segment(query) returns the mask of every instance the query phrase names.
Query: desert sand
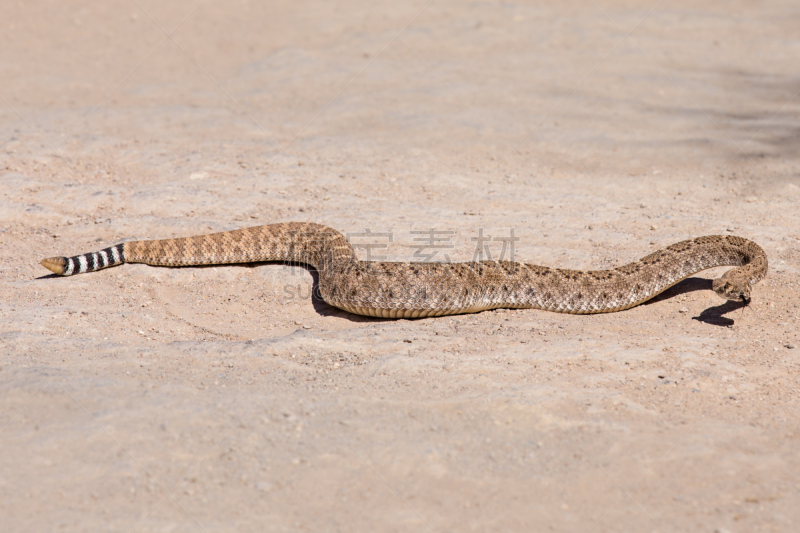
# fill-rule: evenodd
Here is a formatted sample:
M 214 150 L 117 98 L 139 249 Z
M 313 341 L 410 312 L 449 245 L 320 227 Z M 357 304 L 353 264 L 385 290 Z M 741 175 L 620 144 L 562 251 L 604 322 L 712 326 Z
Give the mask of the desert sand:
M 796 2 L 418 2 L 160 2 L 5 2 L 0 5 L 0 396 L 0 520 L 5 531 L 409 531 L 715 532 L 794 531 L 800 521 L 800 326 L 800 62 L 800 8 Z M 644 305 L 619 313 L 583 317 L 517 309 L 421 320 L 381 320 L 349 315 L 312 298 L 313 271 L 279 264 L 170 269 L 131 264 L 70 278 L 47 276 L 41 258 L 94 251 L 124 240 L 183 236 L 291 220 L 319 222 L 350 234 L 362 259 L 470 261 L 479 241 L 496 260 L 513 231 L 515 260 L 563 268 L 611 268 L 680 240 L 707 234 L 735 234 L 758 241 L 770 257 L 770 276 L 755 287 L 750 307 L 725 303 L 708 289 L 722 268 L 698 274 Z M 432 229 L 443 248 L 421 248 Z

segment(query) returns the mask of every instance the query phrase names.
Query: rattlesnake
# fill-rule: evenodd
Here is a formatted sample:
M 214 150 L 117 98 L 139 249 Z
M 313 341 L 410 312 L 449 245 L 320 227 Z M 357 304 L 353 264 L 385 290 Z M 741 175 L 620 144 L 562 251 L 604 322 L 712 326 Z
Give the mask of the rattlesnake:
M 718 266 L 738 266 L 713 281 L 712 289 L 723 298 L 749 303 L 751 286 L 766 276 L 768 263 L 764 250 L 752 241 L 737 236 L 706 236 L 679 242 L 626 265 L 610 270 L 585 271 L 557 269 L 509 261 L 449 262 L 367 262 L 358 260 L 352 246 L 339 231 L 319 224 L 293 222 L 267 225 L 194 237 L 121 243 L 98 252 L 69 257 L 55 257 L 42 260 L 41 264 L 56 274 L 65 276 L 92 271 L 124 263 L 145 263 L 151 265 L 180 266 L 278 261 L 309 264 L 319 272 L 319 294 L 328 304 L 356 314 L 390 318 L 411 318 L 476 312 L 496 308 L 534 308 L 564 313 L 585 314 L 619 311 L 630 308 L 648 300 L 696 272 Z

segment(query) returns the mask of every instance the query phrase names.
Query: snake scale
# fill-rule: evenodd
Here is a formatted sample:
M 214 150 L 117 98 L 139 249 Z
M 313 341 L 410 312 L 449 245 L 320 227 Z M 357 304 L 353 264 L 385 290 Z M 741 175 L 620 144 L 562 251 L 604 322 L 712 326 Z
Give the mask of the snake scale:
M 353 248 L 341 233 L 322 224 L 290 222 L 273 224 L 186 238 L 124 242 L 97 252 L 68 257 L 55 257 L 42 260 L 41 264 L 56 274 L 65 276 L 98 270 L 123 263 L 143 263 L 160 266 L 183 266 L 278 261 L 308 264 L 319 272 L 319 294 L 329 304 L 352 313 L 384 318 L 413 318 L 469 313 L 498 308 L 533 308 L 563 313 L 584 314 L 612 312 L 631 308 L 650 299 L 694 273 L 717 266 L 735 266 L 712 283 L 713 291 L 725 299 L 749 303 L 751 287 L 767 275 L 768 263 L 764 250 L 752 241 L 736 236 L 705 236 L 679 242 L 618 268 L 592 271 L 558 269 L 510 261 L 447 262 L 367 262 L 358 260 Z

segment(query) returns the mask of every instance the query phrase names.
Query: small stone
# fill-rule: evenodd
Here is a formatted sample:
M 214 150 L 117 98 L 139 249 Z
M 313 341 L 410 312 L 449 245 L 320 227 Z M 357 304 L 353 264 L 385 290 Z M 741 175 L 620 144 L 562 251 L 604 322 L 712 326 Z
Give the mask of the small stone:
M 795 345 L 793 344 L 787 344 L 784 346 L 788 349 L 795 349 Z
M 685 307 L 681 307 L 679 310 L 680 313 L 686 313 L 690 310 L 689 309 Z
M 656 225 L 651 225 L 650 228 L 650 230 L 655 231 L 658 229 Z
M 304 324 L 301 326 L 305 329 L 311 329 L 311 326 L 306 324 Z
M 267 492 L 271 490 L 272 486 L 270 482 L 265 481 L 261 481 L 255 484 L 256 489 L 263 492 Z

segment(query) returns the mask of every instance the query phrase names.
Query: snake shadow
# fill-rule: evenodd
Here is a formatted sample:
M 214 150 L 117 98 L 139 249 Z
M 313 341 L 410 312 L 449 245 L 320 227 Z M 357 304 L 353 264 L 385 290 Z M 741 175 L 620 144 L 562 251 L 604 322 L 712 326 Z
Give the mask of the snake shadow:
M 311 267 L 305 266 L 313 278 L 312 297 L 312 303 L 316 312 L 323 316 L 336 316 L 356 322 L 375 321 L 396 321 L 396 319 L 388 319 L 356 315 L 329 305 L 321 297 L 318 287 L 318 272 Z M 733 319 L 722 316 L 738 309 L 743 309 L 747 304 L 727 300 L 725 303 L 705 309 L 700 315 L 691 319 L 712 325 L 725 327 L 731 326 L 735 323 Z M 701 278 L 687 278 L 643 304 L 649 305 L 684 294 L 699 291 L 712 291 L 712 280 Z
M 230 266 L 237 266 L 245 268 L 253 268 L 265 265 L 285 265 L 303 268 L 312 276 L 312 282 L 311 299 L 313 308 L 320 316 L 327 317 L 336 317 L 345 319 L 355 323 L 368 322 L 384 322 L 396 320 L 377 317 L 372 317 L 354 314 L 333 306 L 323 300 L 319 287 L 319 273 L 315 268 L 307 264 L 276 261 L 270 261 L 266 262 L 262 262 L 235 264 Z M 208 265 L 211 266 L 220 266 L 218 265 Z
M 332 306 L 324 301 L 321 296 L 319 289 L 319 275 L 316 269 L 310 267 L 306 267 L 312 278 L 312 304 L 315 311 L 320 315 L 326 317 L 331 316 L 346 319 L 352 322 L 383 322 L 398 321 L 395 319 L 391 319 L 376 317 L 372 317 L 354 314 Z
M 720 305 L 708 308 L 701 312 L 699 316 L 692 317 L 693 320 L 716 326 L 732 326 L 735 322 L 733 319 L 722 316 L 731 312 L 748 307 L 744 302 L 727 301 Z M 653 298 L 644 303 L 643 305 L 651 305 L 680 295 L 698 291 L 712 291 L 712 280 L 708 279 L 691 277 L 682 281 Z

